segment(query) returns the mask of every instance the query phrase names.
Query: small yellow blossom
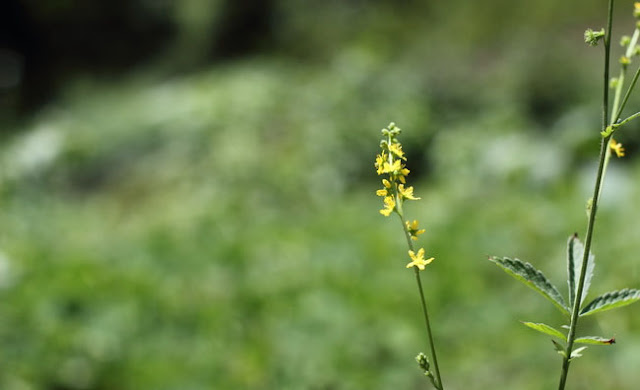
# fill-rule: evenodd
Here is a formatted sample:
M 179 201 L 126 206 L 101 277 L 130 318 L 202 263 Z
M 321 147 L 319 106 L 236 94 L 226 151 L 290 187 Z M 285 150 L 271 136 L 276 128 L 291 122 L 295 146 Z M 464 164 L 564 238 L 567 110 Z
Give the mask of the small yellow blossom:
M 401 170 L 402 169 L 401 160 L 394 160 L 393 163 L 385 162 L 384 161 L 383 168 L 383 173 L 387 173 L 392 174 Z
M 399 181 L 404 184 L 406 184 L 406 180 L 405 178 L 409 173 L 410 171 L 403 166 L 402 166 L 399 171 L 397 176 L 398 176 Z
M 425 260 L 424 257 L 425 253 L 424 248 L 420 248 L 417 253 L 417 254 L 410 250 L 407 252 L 412 260 L 411 262 L 407 264 L 406 268 L 410 268 L 414 266 L 418 266 L 419 270 L 424 270 L 426 265 L 430 264 L 434 259 L 433 257 Z
M 392 211 L 394 211 L 396 204 L 395 200 L 393 196 L 387 196 L 384 198 L 384 202 L 385 208 L 380 210 L 380 213 L 385 216 L 389 216 L 390 215 Z
M 417 236 L 424 233 L 426 229 L 419 229 L 418 223 L 417 219 L 412 222 L 406 221 L 405 223 L 408 231 L 411 237 L 411 239 L 416 240 L 418 239 Z
M 619 60 L 619 61 L 621 65 L 626 66 L 630 64 L 631 63 L 631 59 L 629 57 L 625 56 L 621 56 Z
M 413 193 L 413 188 L 412 186 L 408 187 L 405 189 L 404 184 L 400 184 L 398 187 L 398 191 L 403 198 L 405 199 L 412 200 L 416 200 L 420 199 L 419 197 L 415 197 Z
M 625 149 L 623 148 L 621 143 L 619 143 L 612 138 L 609 145 L 611 149 L 615 152 L 618 158 L 625 156 Z
M 376 191 L 376 195 L 385 197 L 391 195 L 390 188 L 391 190 L 391 183 L 386 179 L 382 179 L 382 183 L 384 187 L 385 188 L 379 189 Z
M 404 153 L 402 150 L 402 145 L 399 143 L 392 143 L 389 147 L 389 151 L 391 152 L 400 158 L 404 160 L 406 160 L 406 156 L 405 158 Z
M 385 173 L 384 169 L 384 165 L 386 161 L 386 156 L 384 152 L 380 153 L 382 154 L 376 156 L 376 159 L 375 166 L 377 169 L 377 175 L 381 175 Z

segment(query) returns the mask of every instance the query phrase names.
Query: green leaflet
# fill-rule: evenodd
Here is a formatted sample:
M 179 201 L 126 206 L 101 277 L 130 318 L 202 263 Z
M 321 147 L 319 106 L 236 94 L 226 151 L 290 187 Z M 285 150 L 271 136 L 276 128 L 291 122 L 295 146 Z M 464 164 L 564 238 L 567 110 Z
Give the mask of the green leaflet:
M 575 241 L 578 240 L 576 233 L 569 238 L 567 246 L 567 266 L 568 278 L 567 280 L 569 292 L 569 305 L 572 306 L 575 300 L 576 279 L 575 274 L 575 261 L 574 263 L 575 255 Z
M 526 326 L 530 328 L 554 337 L 560 338 L 562 340 L 566 342 L 566 337 L 563 333 L 556 329 L 550 326 L 543 323 L 521 322 Z
M 596 298 L 583 308 L 580 313 L 581 316 L 585 316 L 619 307 L 625 306 L 640 300 L 640 290 L 634 289 L 624 289 L 606 293 Z
M 515 278 L 521 281 L 542 295 L 555 305 L 562 312 L 567 315 L 570 314 L 564 300 L 555 286 L 545 277 L 543 273 L 536 269 L 530 264 L 517 259 L 512 259 L 505 257 L 501 258 L 497 257 L 490 257 L 489 260 L 495 263 L 506 272 Z
M 586 347 L 580 347 L 572 351 L 569 361 L 582 356 L 581 352 L 585 350 L 588 347 L 584 346 Z
M 573 234 L 569 239 L 567 247 L 567 264 L 568 276 L 569 298 L 569 305 L 571 309 L 574 304 L 578 287 L 579 281 L 584 255 L 584 247 L 578 238 L 577 234 Z M 595 256 L 591 253 L 589 253 L 583 288 L 579 305 L 584 301 L 589 290 L 595 266 Z
M 563 346 L 559 344 L 559 343 L 552 339 L 551 340 L 554 346 L 554 348 L 557 352 L 559 354 L 564 357 L 566 357 L 566 353 Z
M 575 343 L 587 344 L 598 345 L 611 345 L 615 343 L 615 338 L 612 338 L 608 339 L 597 336 L 585 336 L 587 337 L 582 337 L 575 339 Z

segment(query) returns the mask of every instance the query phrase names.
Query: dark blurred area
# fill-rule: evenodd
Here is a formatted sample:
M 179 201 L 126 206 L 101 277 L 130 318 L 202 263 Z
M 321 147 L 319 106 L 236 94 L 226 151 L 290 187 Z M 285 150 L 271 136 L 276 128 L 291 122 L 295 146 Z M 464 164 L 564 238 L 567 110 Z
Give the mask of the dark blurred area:
M 175 2 L 171 1 L 126 1 L 122 0 L 85 2 L 71 0 L 47 2 L 21 0 L 5 0 L 0 5 L 0 87 L 2 93 L 2 111 L 8 113 L 12 108 L 19 115 L 35 111 L 50 100 L 69 78 L 79 73 L 87 73 L 107 77 L 130 71 L 143 64 L 160 60 L 174 52 L 176 44 L 191 46 L 191 52 L 170 64 L 167 72 L 194 70 L 216 61 L 258 53 L 263 50 L 274 49 L 275 43 L 272 28 L 276 3 L 270 0 L 242 1 Z M 190 37 L 195 23 L 198 37 Z M 192 18 L 182 23 L 181 17 Z M 181 15 L 191 12 L 196 15 Z M 198 7 L 192 11 L 188 7 Z

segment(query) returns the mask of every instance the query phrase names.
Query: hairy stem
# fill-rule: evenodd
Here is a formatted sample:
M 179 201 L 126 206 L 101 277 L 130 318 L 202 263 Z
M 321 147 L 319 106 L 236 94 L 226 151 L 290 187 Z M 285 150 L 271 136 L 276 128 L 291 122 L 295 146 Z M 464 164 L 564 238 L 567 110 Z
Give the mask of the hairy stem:
M 584 246 L 584 250 L 582 264 L 578 286 L 572 309 L 571 319 L 565 355 L 563 360 L 560 380 L 558 390 L 564 390 L 571 360 L 576 332 L 582 295 L 594 229 L 598 203 L 605 171 L 605 162 L 607 158 L 610 140 L 613 135 L 609 135 L 601 139 L 600 155 L 598 169 L 589 216 Z M 609 105 L 609 73 L 610 45 L 612 22 L 613 6 L 614 0 L 609 0 L 606 33 L 604 39 L 605 55 L 604 62 L 604 86 L 602 116 L 602 129 L 605 130 L 609 123 L 608 109 Z M 614 116 L 619 115 L 618 108 L 615 106 Z

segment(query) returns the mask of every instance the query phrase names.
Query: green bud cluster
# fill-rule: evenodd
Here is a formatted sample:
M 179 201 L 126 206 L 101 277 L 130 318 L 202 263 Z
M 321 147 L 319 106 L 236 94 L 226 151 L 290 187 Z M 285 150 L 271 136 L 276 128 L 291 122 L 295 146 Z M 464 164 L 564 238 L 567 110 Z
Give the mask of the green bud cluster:
M 595 31 L 591 29 L 587 29 L 584 34 L 585 43 L 589 44 L 591 46 L 596 46 L 600 40 L 604 37 L 605 33 L 605 31 L 603 27 L 600 31 Z
M 382 136 L 383 134 L 384 139 L 382 139 L 380 143 L 380 147 L 384 150 L 389 150 L 389 139 L 393 143 L 398 143 L 397 136 L 401 134 L 401 129 L 396 126 L 395 122 L 391 122 L 387 127 L 381 130 Z
M 620 44 L 623 47 L 625 47 L 629 45 L 631 41 L 631 37 L 627 35 L 624 35 L 621 37 Z
M 424 353 L 420 352 L 415 358 L 421 370 L 423 370 L 425 375 L 427 376 L 431 376 L 430 368 L 430 364 L 427 357 Z

